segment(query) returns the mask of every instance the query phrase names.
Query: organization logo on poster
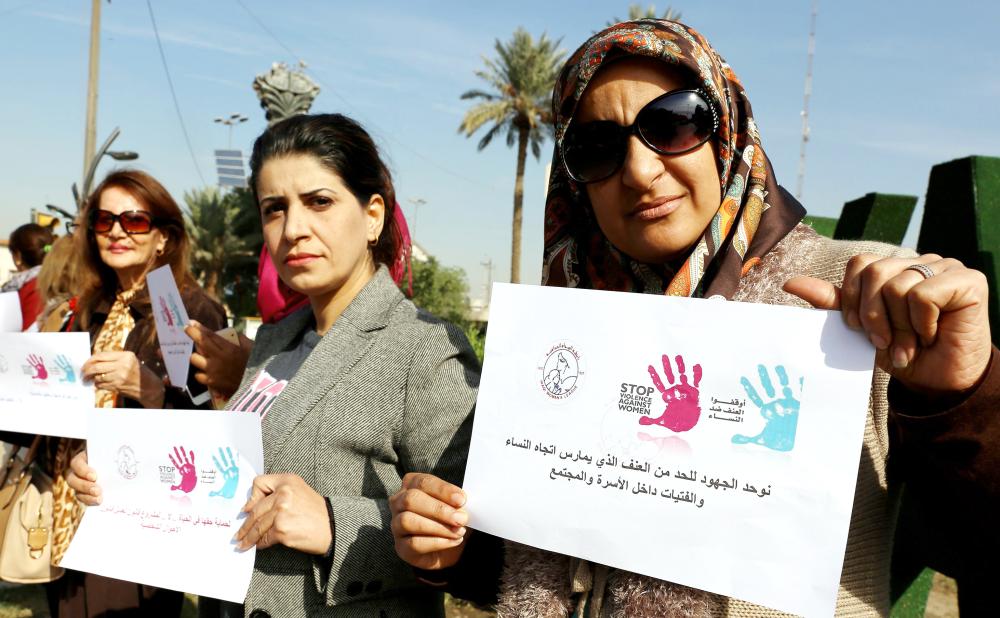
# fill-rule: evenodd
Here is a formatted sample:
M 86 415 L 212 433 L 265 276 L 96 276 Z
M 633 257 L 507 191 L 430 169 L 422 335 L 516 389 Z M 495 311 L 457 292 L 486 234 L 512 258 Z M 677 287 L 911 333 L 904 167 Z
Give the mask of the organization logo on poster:
M 48 379 L 49 375 L 44 359 L 41 355 L 31 354 L 26 357 L 27 365 L 22 366 L 26 375 L 31 375 L 31 380 L 39 382 L 44 382 Z
M 130 480 L 135 479 L 138 475 L 139 463 L 133 449 L 128 445 L 122 445 L 118 450 L 115 459 L 118 473 L 123 479 Z
M 576 391 L 584 374 L 581 364 L 581 355 L 574 347 L 565 342 L 559 342 L 552 346 L 546 354 L 543 364 L 539 367 L 540 373 L 540 385 L 545 393 L 551 398 L 559 400 L 568 398 Z

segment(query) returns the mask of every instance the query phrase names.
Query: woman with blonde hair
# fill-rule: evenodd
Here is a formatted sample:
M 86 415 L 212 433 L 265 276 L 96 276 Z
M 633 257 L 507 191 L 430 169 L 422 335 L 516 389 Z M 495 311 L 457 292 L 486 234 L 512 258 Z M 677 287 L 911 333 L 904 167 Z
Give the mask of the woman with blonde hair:
M 73 236 L 63 236 L 54 241 L 37 277 L 37 288 L 44 304 L 36 322 L 41 332 L 59 332 L 69 328 L 78 287 L 77 280 L 78 261 L 76 253 L 77 247 Z

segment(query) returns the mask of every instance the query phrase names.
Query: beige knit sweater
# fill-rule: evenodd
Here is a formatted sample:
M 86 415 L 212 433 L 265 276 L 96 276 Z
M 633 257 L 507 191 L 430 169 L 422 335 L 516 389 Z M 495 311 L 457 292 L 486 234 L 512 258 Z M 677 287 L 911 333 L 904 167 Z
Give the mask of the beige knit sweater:
M 499 618 L 528 617 L 565 617 L 571 613 L 571 590 L 595 588 L 595 594 L 603 598 L 601 617 L 634 618 L 669 616 L 705 616 L 764 617 L 785 615 L 775 610 L 627 572 L 612 570 L 602 592 L 603 568 L 579 568 L 579 562 L 560 555 L 508 542 L 497 610 Z M 887 615 L 889 610 L 889 572 L 891 547 L 898 496 L 887 484 L 888 431 L 887 374 L 875 369 L 848 538 L 837 603 L 836 616 L 864 616 Z M 884 256 L 910 256 L 912 251 L 881 243 L 840 241 L 823 238 L 806 225 L 799 225 L 744 277 L 733 300 L 769 304 L 808 306 L 805 302 L 782 291 L 783 282 L 796 275 L 809 275 L 840 285 L 848 259 L 864 252 Z

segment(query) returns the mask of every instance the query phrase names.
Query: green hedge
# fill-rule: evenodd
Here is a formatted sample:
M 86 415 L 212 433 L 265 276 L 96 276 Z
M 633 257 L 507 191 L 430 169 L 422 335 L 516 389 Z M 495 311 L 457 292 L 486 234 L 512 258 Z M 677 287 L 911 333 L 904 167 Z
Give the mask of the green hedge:
M 935 253 L 959 259 L 968 266 L 986 273 L 990 286 L 990 311 L 991 327 L 994 343 L 1000 343 L 1000 303 L 997 298 L 1000 269 L 1000 157 L 973 156 L 935 165 L 931 170 L 922 224 L 918 242 L 918 251 L 922 253 Z
M 900 245 L 905 235 L 917 201 L 915 196 L 878 193 L 869 193 L 864 196 L 845 204 L 834 233 L 834 238 L 848 240 L 870 240 Z
M 813 228 L 818 233 L 829 238 L 834 238 L 834 231 L 837 225 L 838 220 L 834 218 L 806 215 L 803 220 L 803 222 Z

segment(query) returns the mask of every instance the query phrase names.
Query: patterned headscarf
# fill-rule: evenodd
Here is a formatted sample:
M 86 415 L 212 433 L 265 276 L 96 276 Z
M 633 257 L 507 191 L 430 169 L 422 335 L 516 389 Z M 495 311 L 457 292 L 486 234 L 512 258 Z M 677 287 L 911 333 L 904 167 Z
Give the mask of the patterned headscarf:
M 644 19 L 616 24 L 594 35 L 570 57 L 559 76 L 553 96 L 556 145 L 545 210 L 543 285 L 701 297 L 720 295 L 730 299 L 743 276 L 801 220 L 806 211 L 793 197 L 777 185 L 769 160 L 763 150 L 747 95 L 738 77 L 701 34 L 680 23 L 657 19 Z M 723 199 L 709 226 L 680 266 L 642 264 L 614 247 L 599 228 L 584 186 L 569 179 L 560 155 L 562 141 L 588 83 L 603 65 L 630 56 L 649 57 L 689 73 L 694 85 L 705 91 L 719 114 L 720 124 L 715 136 Z

